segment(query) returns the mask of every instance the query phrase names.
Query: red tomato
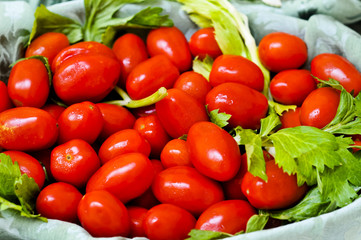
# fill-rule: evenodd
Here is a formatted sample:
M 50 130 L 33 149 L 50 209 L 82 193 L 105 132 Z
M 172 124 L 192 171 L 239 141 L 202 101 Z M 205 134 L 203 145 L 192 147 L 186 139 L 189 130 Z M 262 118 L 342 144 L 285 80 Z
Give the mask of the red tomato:
M 44 64 L 41 60 L 37 59 L 26 59 L 21 61 L 17 62 L 11 70 L 10 75 L 8 81 L 8 93 L 10 98 L 15 106 L 35 107 L 40 108 L 44 105 L 48 98 L 50 89 L 50 85 L 48 73 L 46 68 Z
M 160 101 L 156 103 L 156 111 L 159 118 L 163 126 L 167 132 L 172 138 L 176 138 L 180 137 L 185 134 L 187 134 L 191 126 L 195 123 L 199 121 L 208 121 L 209 119 L 205 107 L 198 101 L 194 98 L 188 94 L 178 89 L 173 88 L 168 90 L 168 95 Z
M 45 173 L 42 166 L 38 161 L 38 160 L 33 157 L 30 155 L 21 151 L 13 151 L 9 150 L 11 151 L 4 151 L 3 153 L 11 158 L 12 162 L 18 162 L 19 167 L 22 174 L 27 174 L 29 178 L 33 178 L 39 187 L 40 190 L 43 186 L 45 181 Z
M 51 147 L 56 142 L 58 135 L 58 128 L 56 119 L 51 116 L 48 112 L 34 107 L 18 107 L 16 108 L 9 109 L 0 113 L 0 147 L 9 150 L 32 151 L 44 149 Z
M 161 28 L 154 29 L 150 31 L 147 37 L 146 42 L 148 53 L 152 56 L 163 54 L 167 56 L 178 69 L 181 72 L 187 71 L 191 68 L 192 64 L 192 57 L 187 40 L 182 32 L 176 27 L 159 27 Z
M 41 109 L 45 110 L 46 111 L 56 119 L 58 119 L 61 114 L 66 108 L 62 106 L 55 104 L 54 104 L 48 103 L 50 104 L 45 104 Z
M 299 187 L 297 184 L 297 175 L 289 175 L 276 165 L 275 160 L 271 160 L 266 162 L 266 174 L 268 178 L 267 182 L 258 177 L 253 176 L 249 171 L 244 176 L 241 187 L 244 194 L 247 198 L 251 205 L 259 209 L 277 209 L 286 208 L 291 206 L 299 201 L 303 197 L 307 190 L 307 185 L 303 185 Z
M 184 209 L 174 205 L 170 204 L 161 204 L 152 208 L 148 211 L 146 215 L 143 223 L 145 232 L 147 237 L 151 240 L 183 240 L 187 238 L 189 232 L 194 228 L 196 221 L 195 217 L 190 213 Z
M 189 43 L 190 50 L 193 56 L 197 56 L 201 59 L 204 59 L 207 55 L 214 59 L 220 55 L 222 54 L 222 52 L 215 38 L 214 28 L 210 27 L 211 28 L 202 28 L 198 30 L 194 33 L 192 35 L 190 38 Z
M 132 99 L 139 99 L 144 98 L 152 94 L 157 91 L 160 87 L 171 88 L 179 75 L 179 71 L 171 62 L 166 56 L 162 55 L 157 55 L 146 60 L 134 67 L 134 68 L 130 73 L 126 81 L 126 88 L 127 92 Z
M 311 64 L 311 72 L 314 76 L 318 78 L 326 81 L 330 78 L 334 79 L 340 82 L 340 83 L 349 93 L 353 92 L 353 96 L 357 96 L 361 89 L 361 74 L 354 65 L 345 58 L 339 55 L 331 53 L 324 53 L 318 55 L 312 59 Z
M 271 71 L 274 72 L 279 72 L 283 70 L 290 69 L 295 69 L 301 67 L 306 61 L 308 56 L 306 43 L 300 38 L 294 35 L 283 32 L 272 32 L 262 38 L 259 44 L 258 49 L 260 59 L 263 65 Z
M 301 106 L 304 100 L 308 95 L 311 92 L 317 88 L 316 82 L 312 76 L 310 71 L 303 69 L 292 69 L 290 70 L 285 70 L 280 72 L 274 76 L 270 83 L 270 92 L 275 100 L 281 104 L 290 105 L 294 105 Z
M 206 176 L 218 181 L 228 181 L 236 175 L 240 167 L 241 161 L 241 156 L 238 144 L 228 132 L 211 122 L 198 122 L 193 124 L 188 133 L 187 140 L 191 160 L 194 167 L 201 173 Z
M 204 211 L 200 216 L 197 221 L 195 228 L 197 229 L 209 231 L 223 232 L 231 234 L 235 234 L 242 231 L 246 231 L 247 222 L 253 215 L 257 214 L 256 210 L 245 200 L 226 200 L 214 204 Z
M 281 125 L 282 123 L 281 129 L 286 128 L 301 126 L 300 119 L 300 109 L 299 107 L 294 110 L 290 110 L 286 112 L 284 112 L 280 117 Z
M 148 209 L 140 207 L 134 206 L 129 206 L 127 208 L 130 220 L 130 232 L 129 236 L 133 238 L 134 237 L 144 237 L 146 236 L 143 225 L 144 220 L 146 215 L 148 211 Z
M 0 82 L 0 112 L 2 112 L 13 107 L 13 105 L 10 98 L 9 97 L 7 87 L 5 83 L 1 81 Z
M 199 215 L 210 206 L 217 202 L 222 201 L 224 197 L 221 185 L 217 182 L 203 175 L 193 168 L 186 166 L 178 166 L 174 167 L 168 168 L 157 174 L 152 185 L 153 192 L 154 194 L 160 202 L 173 204 L 183 208 L 195 215 Z
M 122 202 L 118 200 L 115 196 L 108 192 L 103 190 L 99 191 L 95 191 L 86 193 L 79 203 L 77 213 L 78 211 L 78 217 L 82 226 L 86 230 L 94 237 L 112 237 L 119 236 L 128 237 L 130 230 L 130 223 L 128 211 Z
M 260 68 L 256 64 L 244 57 L 236 55 L 221 55 L 215 59 L 209 76 L 209 80 L 210 84 L 214 87 L 219 85 L 223 83 L 230 82 L 239 83 L 247 86 L 258 91 L 262 91 L 264 87 L 264 77 L 262 72 Z
M 192 167 L 193 165 L 191 161 L 189 149 L 188 145 L 186 141 L 181 139 L 172 139 L 165 145 L 161 153 L 160 158 L 162 163 L 165 168 L 167 168 L 175 166 L 187 166 Z
M 354 141 L 354 145 L 353 143 L 352 146 L 356 146 L 360 147 L 361 145 L 361 141 Z M 352 152 L 354 153 L 361 150 L 359 149 L 361 148 L 352 148 Z
M 218 109 L 221 114 L 223 112 L 231 115 L 231 118 L 229 120 L 229 126 L 232 127 L 241 126 L 242 128 L 257 129 L 260 127 L 260 120 L 266 116 L 268 108 L 268 101 L 266 97 L 261 93 L 242 84 L 236 83 L 224 83 L 215 87 L 207 94 L 206 99 L 206 103 L 208 106 L 208 112 Z
M 73 139 L 63 144 L 59 145 L 52 150 L 51 155 L 51 172 L 55 180 L 68 183 L 73 185 L 79 189 L 85 186 L 88 180 L 100 167 L 100 161 L 95 151 L 90 144 L 83 140 L 79 139 Z
M 142 107 L 131 109 L 131 110 L 133 114 L 136 118 L 147 116 L 153 114 L 155 114 L 156 113 L 155 104 L 153 104 L 151 105 Z
M 335 116 L 336 115 L 340 99 L 340 92 L 334 88 L 328 87 L 322 87 L 324 88 L 319 88 L 313 91 L 307 96 L 302 105 L 300 111 L 300 121 L 301 125 L 311 126 L 318 128 L 322 128 L 332 121 Z
M 141 195 L 149 188 L 153 180 L 154 172 L 152 164 L 146 156 L 140 153 L 126 153 L 128 154 L 123 154 L 112 159 L 106 163 L 96 172 L 93 175 L 89 180 L 86 187 L 86 192 L 90 192 L 98 190 L 107 190 L 124 203 Z
M 47 218 L 76 223 L 78 222 L 77 211 L 78 205 L 83 196 L 76 187 L 70 184 L 61 182 L 55 182 L 45 187 L 39 194 L 36 201 L 36 209 L 38 213 Z

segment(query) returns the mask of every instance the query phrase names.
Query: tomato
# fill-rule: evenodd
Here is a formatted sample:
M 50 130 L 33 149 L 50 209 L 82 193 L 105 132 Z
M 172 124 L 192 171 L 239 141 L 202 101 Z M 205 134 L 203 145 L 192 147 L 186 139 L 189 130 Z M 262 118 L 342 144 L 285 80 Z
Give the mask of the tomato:
M 51 172 L 55 180 L 71 184 L 80 189 L 85 186 L 88 180 L 100 167 L 100 161 L 95 151 L 90 144 L 83 140 L 79 139 L 74 139 L 67 142 L 57 146 L 52 150 L 51 155 Z
M 112 237 L 119 236 L 128 237 L 130 230 L 130 221 L 128 212 L 124 204 L 120 201 L 113 195 L 106 191 L 103 190 L 99 191 L 95 191 L 87 193 L 83 197 L 80 202 L 77 209 L 78 217 L 83 228 L 87 231 L 94 237 Z
M 5 83 L 1 81 L 0 82 L 0 112 L 2 112 L 13 107 L 13 105 L 10 98 L 9 97 L 7 87 Z
M 189 128 L 195 123 L 199 121 L 208 121 L 209 119 L 205 107 L 198 101 L 194 98 L 188 94 L 178 89 L 173 88 L 168 90 L 168 95 L 164 98 L 155 104 L 157 114 L 163 126 L 169 135 L 173 138 L 177 138 L 183 135 L 188 133 Z
M 0 113 L 0 147 L 10 150 L 30 151 L 34 151 L 49 148 L 56 142 L 58 135 L 58 129 L 57 122 L 47 111 L 32 107 L 18 107 L 9 109 Z
M 221 186 L 218 182 L 207 177 L 198 172 L 196 169 L 186 166 L 176 166 L 174 167 L 168 168 L 159 173 L 155 178 L 152 185 L 153 193 L 160 202 L 165 203 L 174 204 L 187 210 L 197 216 L 210 206 L 217 202 L 224 200 L 224 195 Z
M 148 59 L 148 55 L 145 43 L 140 37 L 135 34 L 131 33 L 127 33 L 117 38 L 113 45 L 112 49 L 117 57 L 121 64 L 121 77 L 118 83 L 119 87 L 125 88 L 126 80 L 129 74 L 134 68 L 138 64 Z
M 45 110 L 46 111 L 56 119 L 58 119 L 61 114 L 66 108 L 62 106 L 55 104 L 54 104 L 48 103 L 50 104 L 45 104 L 41 109 Z
M 303 197 L 307 190 L 307 185 L 297 186 L 297 175 L 289 175 L 276 165 L 275 160 L 266 161 L 266 174 L 268 178 L 267 182 L 258 177 L 253 176 L 249 171 L 244 176 L 241 187 L 244 194 L 247 198 L 251 205 L 259 209 L 278 209 L 290 207 L 299 201 Z
M 288 111 L 283 113 L 280 117 L 281 125 L 282 123 L 281 129 L 286 128 L 301 126 L 300 119 L 300 109 L 299 107 L 294 110 L 292 110 L 292 109 Z
M 176 27 L 162 27 L 155 29 L 151 30 L 148 35 L 146 41 L 146 45 L 148 52 L 151 56 L 160 55 L 166 55 L 178 69 L 181 72 L 187 71 L 191 68 L 192 64 L 192 57 L 187 40 L 183 33 Z
M 39 194 L 36 200 L 36 209 L 38 213 L 47 218 L 76 223 L 78 222 L 77 211 L 78 205 L 83 196 L 76 187 L 70 184 L 61 182 L 55 182 L 45 187 Z
M 20 106 L 35 107 L 40 108 L 44 105 L 48 98 L 50 89 L 50 85 L 48 73 L 46 68 L 44 64 L 41 60 L 37 59 L 25 59 L 17 62 L 11 70 L 10 75 L 8 81 L 8 94 L 14 105 L 18 107 Z
M 300 121 L 301 125 L 312 126 L 320 129 L 324 127 L 333 120 L 336 115 L 338 107 L 340 100 L 340 92 L 334 88 L 328 87 L 322 87 L 324 88 L 319 88 L 313 91 L 307 96 L 302 105 L 300 111 Z
M 174 205 L 170 204 L 161 204 L 152 208 L 147 212 L 143 222 L 145 232 L 147 237 L 151 240 L 182 240 L 187 238 L 189 232 L 194 228 L 196 221 L 195 217 L 190 213 L 184 209 Z
M 101 160 L 102 164 L 119 155 L 126 153 L 134 152 L 138 152 L 143 154 L 149 157 L 151 151 L 151 147 L 149 143 L 139 132 L 134 129 L 125 129 L 117 132 L 113 134 L 104 141 L 100 147 L 98 154 Z
M 155 104 L 151 104 L 153 105 L 150 105 L 142 107 L 131 109 L 131 111 L 136 118 L 147 116 L 153 114 L 155 114 L 156 113 Z
M 231 118 L 229 120 L 229 126 L 232 128 L 238 126 L 249 129 L 258 129 L 260 126 L 260 120 L 266 116 L 268 108 L 268 101 L 266 97 L 261 93 L 242 84 L 236 83 L 224 83 L 215 87 L 207 94 L 206 99 L 206 103 L 208 106 L 208 112 L 218 109 L 220 113 L 226 113 L 231 115 Z
M 312 59 L 311 64 L 311 73 L 316 77 L 323 80 L 327 81 L 331 78 L 336 80 L 340 82 L 340 83 L 349 93 L 353 92 L 353 96 L 357 96 L 361 89 L 361 74 L 355 66 L 349 61 L 345 58 L 339 55 L 331 53 L 324 53 L 316 56 Z
M 2 153 L 10 157 L 13 163 L 17 162 L 19 166 L 21 174 L 27 174 L 28 177 L 33 178 L 39 187 L 40 190 L 43 186 L 45 181 L 45 173 L 42 166 L 38 161 L 37 159 L 26 153 L 21 151 L 14 151 L 8 150 L 10 151 L 5 151 Z
M 258 49 L 259 56 L 262 63 L 266 68 L 273 72 L 279 72 L 283 70 L 290 69 L 295 69 L 301 67 L 306 61 L 308 56 L 306 43 L 300 38 L 294 35 L 283 32 L 272 32 L 262 38 L 259 44 Z
M 245 200 L 226 200 L 214 204 L 204 211 L 197 220 L 195 228 L 197 229 L 209 231 L 223 232 L 231 234 L 235 234 L 242 231 L 246 231 L 247 222 L 253 215 L 257 214 L 256 210 Z
M 353 143 L 352 146 L 358 146 L 353 148 L 352 149 L 353 154 L 354 153 L 361 150 L 359 149 L 361 148 L 356 148 L 361 146 L 361 141 L 354 141 L 354 145 Z
M 290 70 L 285 70 L 280 72 L 274 76 L 270 83 L 270 92 L 274 99 L 278 102 L 285 105 L 294 105 L 301 106 L 303 101 L 308 95 L 311 92 L 317 88 L 316 82 L 312 76 L 310 71 L 303 69 L 292 69 Z
M 127 208 L 130 220 L 130 237 L 146 237 L 143 225 L 143 222 L 148 211 L 148 209 L 140 207 L 134 206 L 129 206 Z
M 86 187 L 86 192 L 90 192 L 98 190 L 107 190 L 124 203 L 141 195 L 149 188 L 152 183 L 154 175 L 154 172 L 152 164 L 148 158 L 144 154 L 138 153 L 126 153 L 118 156 L 105 163 L 89 180 Z
M 130 73 L 126 81 L 126 88 L 127 92 L 132 99 L 139 99 L 144 98 L 152 94 L 157 91 L 160 87 L 171 88 L 179 75 L 179 71 L 166 56 L 162 55 L 157 55 L 146 60 L 134 67 L 134 68 Z
M 99 108 L 93 103 L 88 101 L 73 104 L 64 110 L 61 114 L 58 119 L 59 131 L 58 143 L 64 143 L 70 140 L 75 139 L 81 139 L 86 141 L 91 144 L 95 142 L 99 135 L 103 127 L 104 122 L 102 114 Z
M 228 132 L 211 122 L 198 122 L 193 124 L 188 133 L 187 140 L 191 161 L 194 166 L 199 172 L 208 177 L 218 181 L 228 181 L 236 175 L 240 167 L 241 161 L 241 156 L 238 144 Z
M 167 168 L 175 166 L 187 166 L 192 167 L 193 165 L 191 161 L 189 149 L 188 145 L 186 141 L 181 139 L 172 139 L 165 145 L 161 153 L 160 158 L 162 163 L 165 168 Z
M 236 55 L 221 55 L 215 59 L 210 72 L 209 79 L 210 84 L 214 87 L 227 82 L 231 82 L 243 84 L 249 87 L 258 91 L 262 91 L 264 87 L 264 77 L 262 72 L 260 68 L 254 63 L 248 59 L 244 57 Z
M 215 38 L 214 28 L 210 27 L 208 28 L 202 28 L 193 33 L 189 41 L 189 47 L 191 52 L 193 56 L 197 56 L 201 59 L 204 59 L 207 55 L 214 59 L 220 55 L 222 54 L 222 52 Z
M 39 36 L 32 41 L 27 48 L 25 53 L 25 57 L 27 58 L 32 56 L 39 55 L 43 56 L 47 58 L 50 65 L 50 67 L 53 61 L 53 60 L 58 53 L 63 49 L 69 46 L 69 41 L 66 35 L 62 33 L 54 32 L 48 32 Z

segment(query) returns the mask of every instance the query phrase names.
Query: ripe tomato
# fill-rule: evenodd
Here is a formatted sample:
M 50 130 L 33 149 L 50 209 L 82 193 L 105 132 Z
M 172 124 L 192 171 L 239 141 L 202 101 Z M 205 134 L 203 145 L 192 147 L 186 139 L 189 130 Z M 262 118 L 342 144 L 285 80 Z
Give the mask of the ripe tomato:
M 41 109 L 45 110 L 46 111 L 56 119 L 58 119 L 61 114 L 66 108 L 62 106 L 55 104 L 54 104 L 48 103 L 50 104 L 45 104 Z
M 311 126 L 318 128 L 322 128 L 332 121 L 335 116 L 336 115 L 340 99 L 340 92 L 334 88 L 328 87 L 322 87 L 324 88 L 319 88 L 313 91 L 307 96 L 302 105 L 300 111 L 300 121 L 301 125 Z
M 112 237 L 119 236 L 128 237 L 130 230 L 130 223 L 128 211 L 122 202 L 118 200 L 115 196 L 104 190 L 99 191 L 95 191 L 86 193 L 79 203 L 77 213 L 78 211 L 78 217 L 82 226 L 94 237 Z
M 9 97 L 8 93 L 7 86 L 4 82 L 0 81 L 0 112 L 2 112 L 13 107 L 13 105 Z
M 290 110 L 286 112 L 284 112 L 280 117 L 281 125 L 282 123 L 281 129 L 286 128 L 301 126 L 300 119 L 300 109 L 299 107 L 294 110 Z
M 272 32 L 262 38 L 259 44 L 258 49 L 259 56 L 262 63 L 266 68 L 273 72 L 279 72 L 283 70 L 290 69 L 295 69 L 301 67 L 306 61 L 308 56 L 306 43 L 300 38 L 294 35 L 283 32 Z
M 151 104 L 153 105 L 150 105 L 142 107 L 131 109 L 131 111 L 136 118 L 147 116 L 153 114 L 155 114 L 156 113 L 155 104 Z
M 143 225 L 147 237 L 152 240 L 183 240 L 187 238 L 189 232 L 194 228 L 196 221 L 195 217 L 190 213 L 184 209 L 174 205 L 170 204 L 159 204 L 148 211 L 145 216 Z
M 189 149 L 188 145 L 186 141 L 181 139 L 172 139 L 165 145 L 161 153 L 160 158 L 162 163 L 165 168 L 167 168 L 175 166 L 186 166 L 193 167 L 193 165 L 191 161 Z
M 210 27 L 208 28 L 202 28 L 198 30 L 194 33 L 192 35 L 190 38 L 189 43 L 190 50 L 192 54 L 195 58 L 197 55 L 200 59 L 204 59 L 207 55 L 214 59 L 220 55 L 222 54 L 222 52 L 218 45 L 218 44 L 215 38 L 214 28 Z
M 41 109 L 30 107 L 18 107 L 9 109 L 0 113 L 0 148 L 11 150 L 30 151 L 34 151 L 49 148 L 56 142 L 58 135 L 58 128 L 56 119 L 52 117 L 49 113 Z
M 143 225 L 144 220 L 146 215 L 148 211 L 148 209 L 142 207 L 132 206 L 127 207 L 127 208 L 130 220 L 130 232 L 129 236 L 133 238 L 134 237 L 144 237 L 146 236 L 145 231 Z
M 76 223 L 78 222 L 77 211 L 78 205 L 83 196 L 76 187 L 70 184 L 61 182 L 55 182 L 45 187 L 39 194 L 36 201 L 36 209 L 38 213 L 47 218 Z
M 191 68 L 192 62 L 192 57 L 187 40 L 182 32 L 176 27 L 159 27 L 161 28 L 154 29 L 150 31 L 147 37 L 146 42 L 147 49 L 150 56 L 160 55 L 166 55 L 177 68 L 181 72 L 187 71 Z

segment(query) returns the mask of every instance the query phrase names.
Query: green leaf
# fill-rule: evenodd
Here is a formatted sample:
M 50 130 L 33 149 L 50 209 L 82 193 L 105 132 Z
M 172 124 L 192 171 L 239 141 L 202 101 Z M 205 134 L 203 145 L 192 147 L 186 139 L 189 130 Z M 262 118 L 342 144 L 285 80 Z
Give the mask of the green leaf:
M 262 230 L 263 230 L 269 219 L 269 214 L 265 213 L 262 213 L 254 215 L 248 220 L 246 228 L 246 233 Z
M 193 228 L 189 234 L 190 237 L 186 239 L 189 240 L 212 240 L 221 239 L 229 237 L 233 236 L 232 235 L 227 233 L 213 231 L 209 231 L 194 229 Z
M 26 174 L 24 174 L 15 181 L 15 189 L 14 191 L 16 195 L 20 202 L 23 211 L 29 214 L 34 214 L 35 205 L 36 197 L 39 194 L 40 190 L 38 186 L 33 178 L 29 178 Z
M 213 59 L 207 55 L 203 60 L 202 60 L 197 57 L 193 60 L 193 71 L 196 72 L 200 74 L 204 77 L 209 81 L 209 77 L 212 67 L 213 63 Z
M 273 109 L 274 108 L 270 107 L 269 110 L 268 116 L 262 119 L 261 120 L 260 134 L 262 138 L 268 135 L 273 131 L 280 127 L 281 123 L 279 116 L 276 113 Z
M 298 107 L 295 105 L 285 105 L 272 101 L 268 101 L 269 106 L 273 108 L 276 113 L 280 116 L 282 116 L 283 112 L 291 110 L 294 110 Z
M 210 112 L 209 115 L 211 122 L 215 123 L 217 125 L 222 128 L 228 125 L 229 123 L 228 121 L 231 117 L 231 115 L 226 113 L 219 113 L 219 109 L 215 109 Z
M 21 174 L 19 166 L 17 162 L 16 161 L 13 165 L 11 158 L 7 155 L 3 153 L 0 153 L 0 185 L 0 196 L 12 202 L 18 201 L 15 192 L 15 185 L 14 187 L 15 180 L 21 177 Z

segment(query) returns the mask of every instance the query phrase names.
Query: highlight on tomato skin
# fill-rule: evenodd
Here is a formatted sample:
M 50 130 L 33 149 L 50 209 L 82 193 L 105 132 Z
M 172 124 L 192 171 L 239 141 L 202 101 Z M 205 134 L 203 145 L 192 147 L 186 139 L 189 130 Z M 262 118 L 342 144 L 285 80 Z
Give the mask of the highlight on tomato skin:
M 208 28 L 202 28 L 193 33 L 189 40 L 189 44 L 190 50 L 193 56 L 195 57 L 199 57 L 200 59 L 204 59 L 207 55 L 214 59 L 223 54 L 222 53 L 222 52 L 218 45 L 218 44 L 215 38 L 214 28 L 210 27 Z

